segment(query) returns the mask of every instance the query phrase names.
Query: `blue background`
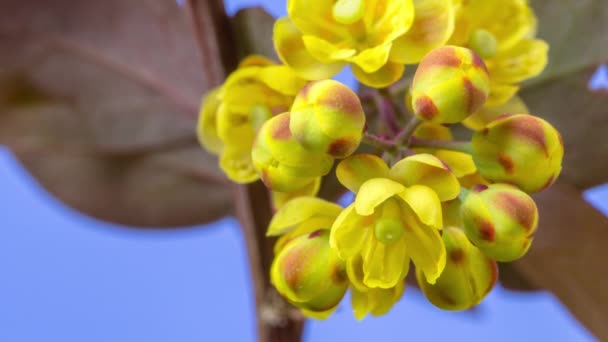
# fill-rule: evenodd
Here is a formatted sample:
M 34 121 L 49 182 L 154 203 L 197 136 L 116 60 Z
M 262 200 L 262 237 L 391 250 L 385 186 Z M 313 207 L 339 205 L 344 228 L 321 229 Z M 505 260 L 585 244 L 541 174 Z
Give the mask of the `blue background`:
M 0 148 L 0 206 L 2 213 L 0 232 L 0 342 L 77 341 L 255 341 L 254 307 L 243 238 L 235 220 L 228 218 L 201 229 L 170 231 L 148 231 L 128 229 L 97 221 L 73 211 L 51 197 L 18 164 L 8 150 Z M 531 340 L 587 341 L 594 339 L 550 293 L 515 293 L 498 286 L 477 309 L 463 313 L 444 312 L 431 306 L 418 291 L 410 288 L 389 315 L 357 322 L 352 316 L 347 298 L 330 320 L 309 322 L 305 330 L 305 341 L 361 341 L 390 338 L 436 340 L 448 338 L 452 341 L 490 339 L 494 341 Z M 229 0 L 225 3 L 230 14 L 240 7 L 263 3 L 274 16 L 284 14 L 284 1 Z M 586 198 L 608 214 L 608 185 L 587 191 Z M 594 78 L 594 86 L 602 87 L 601 75 Z M 349 80 L 353 77 L 344 73 L 342 80 Z

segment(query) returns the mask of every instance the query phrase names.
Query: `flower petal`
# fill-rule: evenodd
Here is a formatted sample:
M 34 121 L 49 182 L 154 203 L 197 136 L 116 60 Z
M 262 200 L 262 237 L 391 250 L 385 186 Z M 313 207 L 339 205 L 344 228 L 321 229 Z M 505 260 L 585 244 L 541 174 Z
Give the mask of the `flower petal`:
M 330 78 L 341 70 L 347 64 L 344 62 L 335 62 L 328 64 L 323 64 L 312 56 L 307 50 L 302 39 L 302 34 L 287 16 L 279 19 L 275 22 L 273 39 L 276 51 L 282 61 L 291 68 L 298 76 L 308 80 L 318 80 Z
M 282 94 L 289 96 L 296 96 L 299 91 L 306 85 L 307 81 L 301 78 L 299 78 L 291 68 L 285 65 L 278 65 L 274 66 L 269 66 L 262 69 L 259 76 L 261 81 L 270 88 Z
M 357 214 L 354 209 L 354 205 L 350 205 L 339 214 L 331 228 L 330 239 L 330 246 L 336 250 L 339 256 L 343 259 L 349 258 L 360 252 L 364 242 L 365 242 L 370 229 L 369 226 L 371 222 L 369 218 L 363 217 Z
M 312 217 L 293 227 L 284 234 L 279 237 L 275 243 L 273 250 L 274 250 L 275 255 L 278 254 L 289 241 L 301 235 L 309 234 L 322 229 L 329 229 L 332 225 L 334 221 L 334 218 L 326 217 L 322 217 Z
M 368 291 L 362 291 L 356 288 L 351 288 L 351 307 L 352 305 L 354 315 L 357 320 L 361 320 L 371 311 L 374 306 L 374 298 L 368 294 Z
M 513 96 L 506 102 L 500 105 L 492 106 L 485 105 L 482 109 L 468 117 L 462 122 L 465 126 L 473 130 L 478 131 L 482 130 L 488 123 L 494 120 L 499 116 L 505 113 L 527 114 L 531 112 L 519 96 Z
M 243 68 L 253 66 L 268 66 L 276 64 L 271 60 L 264 56 L 260 55 L 248 55 L 239 63 L 238 68 Z
M 312 196 L 314 197 L 318 192 L 320 188 L 321 182 L 321 177 L 316 177 L 313 182 L 302 188 L 296 191 L 292 192 L 282 192 L 272 191 L 272 200 L 273 208 L 276 210 L 280 209 L 283 206 L 289 201 L 297 197 Z
M 401 184 L 386 178 L 373 178 L 362 184 L 355 198 L 354 204 L 357 214 L 364 216 L 372 215 L 375 208 L 387 199 L 405 190 L 405 187 Z
M 548 45 L 545 41 L 536 39 L 526 39 L 521 41 L 510 49 L 500 53 L 488 63 L 488 68 L 493 81 L 500 83 L 504 83 L 511 84 L 518 83 L 529 78 L 536 76 L 542 72 L 546 65 L 548 60 Z
M 223 143 L 218 134 L 217 121 L 217 114 L 220 103 L 219 95 L 220 89 L 216 88 L 212 90 L 203 98 L 197 126 L 197 134 L 200 144 L 211 153 L 218 155 L 223 147 Z
M 374 297 L 373 302 L 375 305 L 371 311 L 372 315 L 377 316 L 383 315 L 389 312 L 389 310 L 393 307 L 395 303 L 399 301 L 403 294 L 405 289 L 405 281 L 400 281 L 395 287 L 388 289 L 374 289 L 370 290 L 370 295 Z
M 403 74 L 405 68 L 403 64 L 394 62 L 389 61 L 376 71 L 371 73 L 366 73 L 365 71 L 355 64 L 351 64 L 351 68 L 356 78 L 362 83 L 368 86 L 376 88 L 382 88 L 390 85 L 400 79 Z
M 366 245 L 363 256 L 363 275 L 364 273 L 363 283 L 367 286 L 373 288 L 391 288 L 397 285 L 397 283 L 403 279 L 405 265 L 409 258 L 407 258 L 405 240 L 401 239 L 398 242 L 388 245 L 375 241 Z
M 341 161 L 338 165 L 336 171 L 336 175 L 340 183 L 355 194 L 359 191 L 360 186 L 366 181 L 372 178 L 387 178 L 389 171 L 389 169 L 385 162 L 380 158 L 371 154 L 355 154 Z
M 454 7 L 453 0 L 414 0 L 415 15 L 414 22 L 408 32 L 398 38 L 394 41 L 390 56 L 390 60 L 406 64 L 413 64 L 417 63 L 429 52 L 433 49 L 443 45 L 448 41 L 454 29 Z
M 267 236 L 275 236 L 284 234 L 290 231 L 297 225 L 315 216 L 319 217 L 336 218 L 343 209 L 336 204 L 314 197 L 299 197 L 290 201 L 275 213 L 268 227 Z
M 498 106 L 503 104 L 514 96 L 519 91 L 520 87 L 519 85 L 507 84 L 497 82 L 493 80 L 490 80 L 490 92 L 486 101 L 485 106 Z
M 403 235 L 408 247 L 408 252 L 417 269 L 420 269 L 425 275 L 428 282 L 434 284 L 445 267 L 446 259 L 446 250 L 438 230 L 434 228 L 425 225 L 417 219 L 415 214 L 411 211 L 405 211 L 403 218 L 407 225 Z
M 348 278 L 354 288 L 360 291 L 366 292 L 369 288 L 363 283 L 363 276 L 364 278 L 363 269 L 363 260 L 360 253 L 346 260 L 346 270 Z
M 443 150 L 439 150 L 435 152 L 436 156 L 448 165 L 453 174 L 458 178 L 475 173 L 477 170 L 471 155 L 466 153 L 454 151 Z
M 388 43 L 381 45 L 377 46 L 364 50 L 357 54 L 347 59 L 349 62 L 353 63 L 359 67 L 362 71 L 368 74 L 373 73 L 377 71 L 387 63 L 391 49 L 393 43 Z
M 304 35 L 302 38 L 304 45 L 309 53 L 316 59 L 322 63 L 327 64 L 333 63 L 347 59 L 356 54 L 356 49 L 343 49 L 323 39 L 310 35 Z
M 300 310 L 304 316 L 318 320 L 324 320 L 331 316 L 332 313 L 336 310 L 337 306 L 333 308 L 325 311 L 317 311 L 307 310 L 303 308 L 301 309 Z
M 460 186 L 456 177 L 441 160 L 434 156 L 429 154 L 417 154 L 403 159 L 395 164 L 390 171 L 390 178 L 406 186 L 411 186 L 416 184 L 428 186 L 436 192 L 442 202 L 457 197 L 460 191 Z
M 365 13 L 363 17 L 365 28 L 373 42 L 380 44 L 390 42 L 407 32 L 410 28 L 414 20 L 414 8 L 412 0 L 385 0 L 381 1 L 366 1 L 366 6 Z
M 414 185 L 406 189 L 402 192 L 398 194 L 409 206 L 418 218 L 423 224 L 437 229 L 441 229 L 443 228 L 441 204 L 437 195 L 433 190 L 428 187 L 421 185 Z M 410 211 L 408 207 L 402 210 Z
M 330 41 L 340 41 L 349 36 L 349 27 L 347 26 L 338 24 L 334 19 L 332 14 L 334 1 L 316 1 L 312 3 L 308 0 L 287 0 L 287 10 L 289 17 L 300 31 L 307 35 L 313 35 L 325 38 Z
M 223 150 L 220 157 L 220 167 L 232 181 L 241 184 L 245 184 L 253 182 L 259 179 L 259 176 L 253 166 L 250 149 L 244 149 L 237 146 L 235 147 L 228 145 Z

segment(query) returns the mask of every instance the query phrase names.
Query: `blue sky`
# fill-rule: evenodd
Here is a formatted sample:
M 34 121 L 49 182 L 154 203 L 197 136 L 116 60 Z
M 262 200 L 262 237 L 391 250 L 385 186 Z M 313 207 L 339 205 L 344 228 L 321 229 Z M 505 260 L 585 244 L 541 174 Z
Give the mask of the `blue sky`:
M 28 342 L 51 341 L 71 342 L 174 341 L 255 341 L 254 307 L 243 238 L 235 221 L 231 217 L 198 229 L 171 231 L 145 231 L 110 225 L 79 214 L 56 201 L 27 174 L 7 150 L 0 147 L 0 207 L 2 211 L 0 234 L 0 342 Z M 432 307 L 417 290 L 410 289 L 389 315 L 357 322 L 352 316 L 347 300 L 329 320 L 307 324 L 305 341 L 365 341 L 395 337 L 458 341 L 491 339 L 495 341 L 530 340 L 589 341 L 594 340 L 549 293 L 516 293 L 497 287 L 475 311 L 464 313 L 445 312 Z M 608 214 L 608 185 L 587 192 L 585 197 Z M 263 1 L 274 16 L 284 13 L 282 0 Z M 232 13 L 241 6 L 257 4 L 261 1 L 226 1 L 227 9 Z

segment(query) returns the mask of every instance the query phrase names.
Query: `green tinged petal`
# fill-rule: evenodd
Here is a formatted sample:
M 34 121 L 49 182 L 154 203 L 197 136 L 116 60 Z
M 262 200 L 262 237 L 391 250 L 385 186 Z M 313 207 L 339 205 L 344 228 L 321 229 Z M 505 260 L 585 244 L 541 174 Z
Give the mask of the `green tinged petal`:
M 341 161 L 338 165 L 336 171 L 336 175 L 341 184 L 354 193 L 357 193 L 362 184 L 368 180 L 374 178 L 387 178 L 389 172 L 389 168 L 381 158 L 371 154 L 357 154 Z
M 403 219 L 406 223 L 406 228 L 403 237 L 408 247 L 408 252 L 416 267 L 423 272 L 428 282 L 432 284 L 437 280 L 444 268 L 446 263 L 446 250 L 438 230 L 434 228 L 425 225 L 417 219 L 415 214 L 409 210 L 404 213 Z
M 319 217 L 336 218 L 343 209 L 336 204 L 314 197 L 298 197 L 285 204 L 280 210 L 276 212 L 271 221 L 267 232 L 267 236 L 275 236 L 284 234 L 289 232 L 297 225 L 313 217 Z
M 251 153 L 249 149 L 245 149 L 238 146 L 233 146 L 229 145 L 224 148 L 220 157 L 220 167 L 232 181 L 241 184 L 245 184 L 253 182 L 259 179 L 259 177 L 253 166 L 251 158 Z
M 438 229 L 443 229 L 441 203 L 437 195 L 433 190 L 425 186 L 419 185 L 415 185 L 398 194 L 409 206 L 423 224 Z
M 390 178 L 406 186 L 411 186 L 417 184 L 429 187 L 435 191 L 441 201 L 450 200 L 457 197 L 460 191 L 460 186 L 456 177 L 446 166 L 441 160 L 434 156 L 429 154 L 418 154 L 403 159 L 395 164 L 390 171 Z
M 357 214 L 364 216 L 367 216 L 373 214 L 376 207 L 389 198 L 404 191 L 405 187 L 403 185 L 389 179 L 383 178 L 373 178 L 362 184 L 356 196 L 354 204 Z
M 406 64 L 413 64 L 417 63 L 429 52 L 433 49 L 445 44 L 450 37 L 454 29 L 454 7 L 453 0 L 414 0 L 415 16 L 413 25 L 409 31 L 395 40 L 390 55 L 390 60 Z
M 370 229 L 371 219 L 357 215 L 354 209 L 354 205 L 351 205 L 343 210 L 336 219 L 331 229 L 330 240 L 330 245 L 337 251 L 339 256 L 343 259 L 350 258 L 360 251 L 369 233 Z
M 389 60 L 388 62 L 379 69 L 373 72 L 369 73 L 366 72 L 356 64 L 351 64 L 351 68 L 356 78 L 362 83 L 368 86 L 376 88 L 381 88 L 389 86 L 399 80 L 402 76 L 405 69 L 404 65 L 401 63 L 397 63 Z
M 284 17 L 277 20 L 274 27 L 274 40 L 275 49 L 281 60 L 287 65 L 292 68 L 297 75 L 308 80 L 319 80 L 329 78 L 338 73 L 347 63 L 341 61 L 324 64 L 313 57 L 307 50 L 304 44 L 301 33 L 288 17 Z
M 217 118 L 217 112 L 221 102 L 219 98 L 220 88 L 216 88 L 211 91 L 203 98 L 197 126 L 197 134 L 200 144 L 211 153 L 218 154 L 220 153 L 223 147 L 223 141 L 218 137 Z

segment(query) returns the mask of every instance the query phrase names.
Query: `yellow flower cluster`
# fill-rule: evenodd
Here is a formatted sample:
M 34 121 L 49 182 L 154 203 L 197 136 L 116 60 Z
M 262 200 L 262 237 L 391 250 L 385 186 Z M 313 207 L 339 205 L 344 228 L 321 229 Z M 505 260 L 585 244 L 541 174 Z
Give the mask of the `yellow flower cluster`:
M 559 176 L 564 149 L 559 132 L 545 120 L 527 114 L 526 106 L 516 95 L 522 81 L 539 74 L 547 63 L 548 44 L 535 38 L 536 20 L 527 0 L 287 0 L 287 16 L 275 21 L 273 39 L 281 65 L 260 56 L 248 56 L 223 84 L 207 94 L 203 101 L 197 131 L 202 146 L 219 157 L 219 165 L 230 179 L 240 184 L 261 180 L 271 192 L 275 213 L 266 234 L 278 237 L 270 277 L 279 294 L 309 317 L 324 319 L 334 311 L 348 290 L 350 294 L 355 318 L 386 314 L 403 295 L 411 265 L 415 266 L 416 280 L 430 303 L 447 310 L 463 310 L 479 304 L 497 282 L 497 261 L 508 262 L 523 257 L 531 246 L 538 223 L 538 210 L 530 195 L 549 187 Z M 406 64 L 419 64 L 407 90 L 406 106 L 413 115 L 398 133 L 384 135 L 389 124 L 399 126 L 402 118 L 391 117 L 396 113 L 389 90 L 373 90 L 381 100 L 364 107 L 358 95 L 344 84 L 328 79 L 349 65 L 359 82 L 373 88 L 385 88 L 402 79 Z M 339 183 L 355 195 L 354 202 L 345 208 L 315 197 L 325 176 L 333 170 L 335 159 L 342 159 L 334 170 Z M 474 131 L 471 141 L 455 142 L 449 124 L 462 123 Z M 356 153 L 362 140 L 375 148 L 374 153 Z M 368 131 L 379 128 L 382 134 L 374 134 Z

